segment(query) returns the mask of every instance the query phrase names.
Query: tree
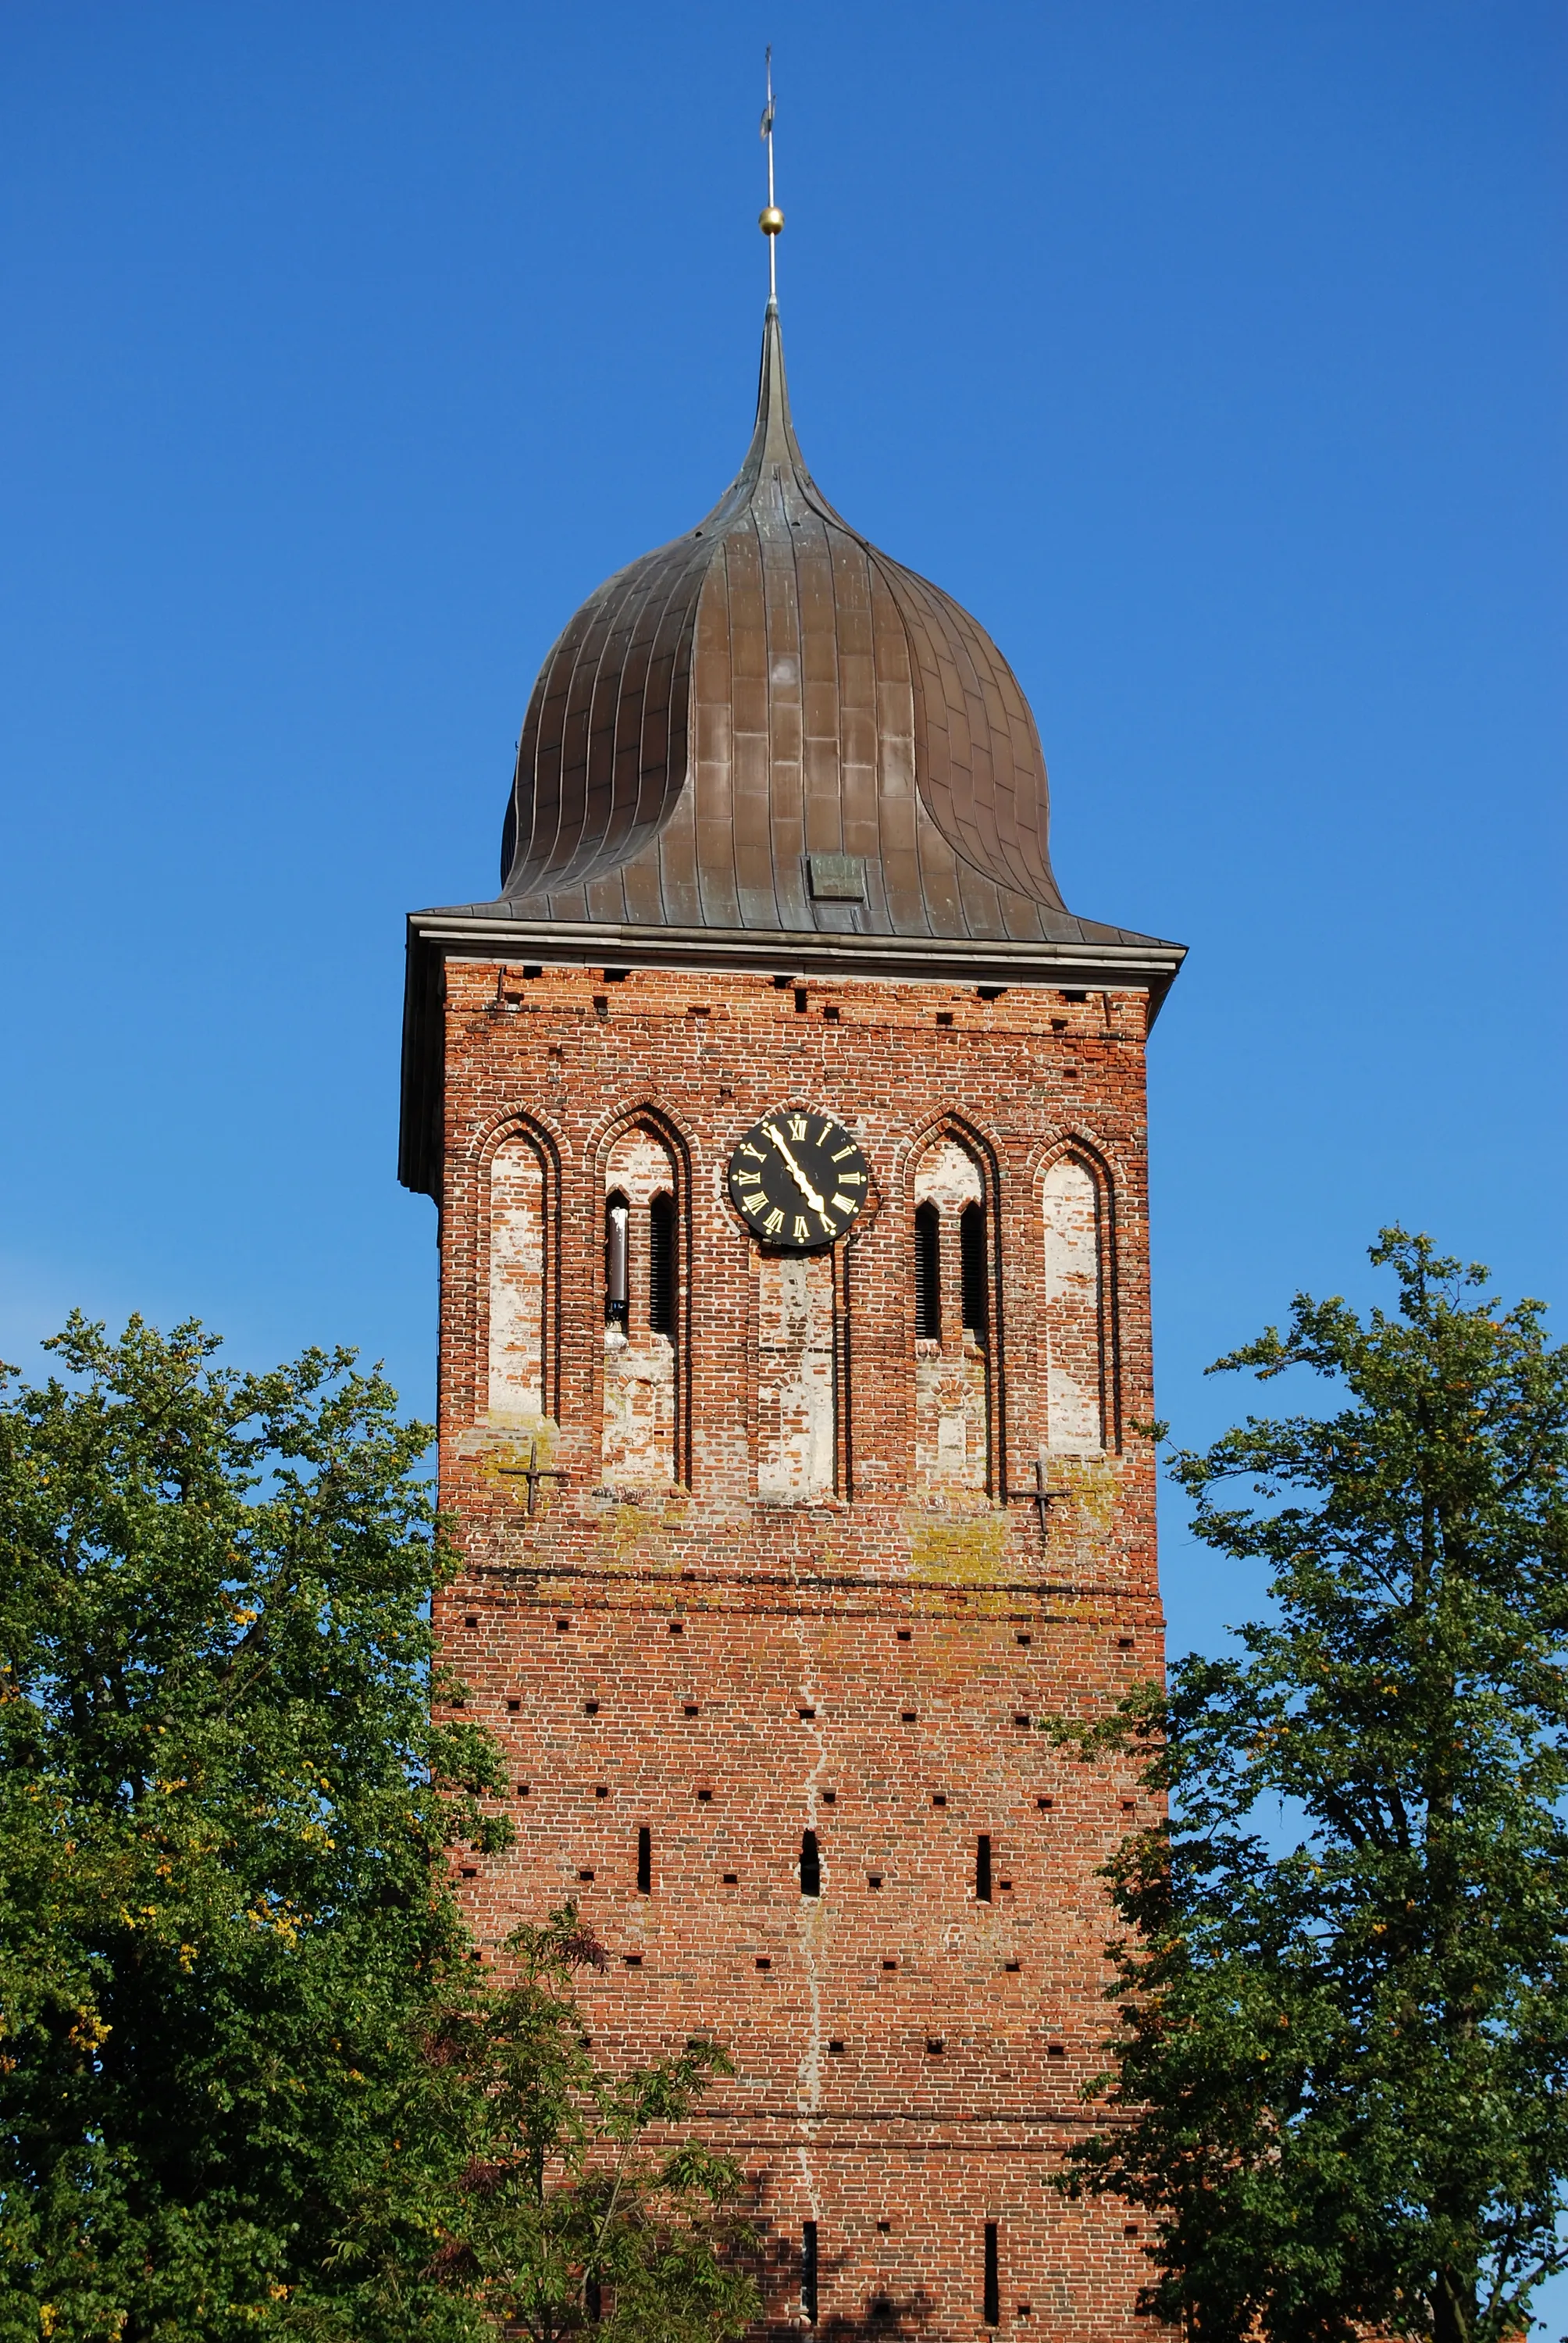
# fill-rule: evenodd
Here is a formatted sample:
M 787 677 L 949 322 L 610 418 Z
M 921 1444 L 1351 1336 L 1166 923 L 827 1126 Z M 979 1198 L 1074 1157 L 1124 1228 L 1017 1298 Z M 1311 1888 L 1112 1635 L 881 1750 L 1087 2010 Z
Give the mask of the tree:
M 761 2308 L 757 2289 L 741 2266 L 752 2237 L 732 2209 L 741 2179 L 734 2164 L 680 2135 L 711 2077 L 734 2071 L 721 2048 L 694 2037 L 676 2057 L 617 2076 L 597 2070 L 569 1983 L 573 1968 L 604 1966 L 606 1956 L 569 1904 L 542 1926 L 519 1928 L 506 1943 L 514 1976 L 449 2010 L 431 2040 L 432 2063 L 447 2080 L 447 2125 L 468 2151 L 445 2217 L 448 2234 L 435 2268 L 504 2334 L 549 2343 L 590 2327 L 608 2343 L 694 2343 L 744 2335 Z
M 190 1323 L 164 1337 L 135 1319 L 117 1342 L 76 1315 L 52 1345 L 65 1375 L 7 1393 L 0 1425 L 0 2335 L 20 2338 L 226 2338 L 317 2305 L 358 2334 L 473 2334 L 474 2322 L 422 2268 L 436 2249 L 426 2169 L 404 2191 L 398 2287 L 376 2295 L 334 2268 L 335 2247 L 367 2195 L 385 2195 L 388 2164 L 440 2161 L 422 2043 L 442 1998 L 465 1989 L 472 1952 L 448 1887 L 445 1849 L 457 1837 L 495 1850 L 508 1828 L 483 1803 L 501 1777 L 488 1741 L 468 1725 L 430 1723 L 429 1584 L 450 1567 L 419 1465 L 429 1431 L 397 1421 L 395 1393 L 346 1353 L 311 1351 L 274 1373 L 252 1376 L 210 1367 L 216 1340 Z
M 1502 1311 L 1482 1270 L 1436 1257 L 1428 1241 L 1392 1229 L 1371 1255 L 1398 1277 L 1399 1311 L 1362 1320 L 1341 1300 L 1296 1299 L 1291 1322 L 1217 1363 L 1268 1380 L 1301 1366 L 1336 1386 L 1337 1412 L 1247 1421 L 1204 1453 L 1178 1454 L 1175 1475 L 1196 1501 L 1196 1534 L 1223 1557 L 1269 1567 L 1271 1614 L 1238 1630 L 1240 1655 L 1181 1662 L 1169 1688 L 1140 1687 L 1107 1720 L 1054 1727 L 1086 1755 L 1117 1747 L 1138 1755 L 1151 1786 L 1171 1793 L 1172 1820 L 1125 1842 L 1109 1874 L 1123 1932 L 1113 1945 L 1114 2063 L 1092 2088 L 1114 2120 L 1070 2157 L 1062 2187 L 1118 2196 L 1156 2216 L 1146 2307 L 1214 2342 L 1344 2343 L 1370 2330 L 1447 2343 L 1499 2343 L 1523 2331 L 1541 2279 L 1568 2264 L 1560 2228 L 1568 2168 L 1568 1350 L 1548 1346 L 1535 1302 Z
M 364 2343 L 478 2343 L 501 2327 L 545 2343 L 576 2330 L 608 2291 L 608 2335 L 702 2343 L 743 2332 L 756 2297 L 735 2262 L 734 2168 L 691 2145 L 649 2143 L 680 2126 L 727 2058 L 711 2044 L 618 2077 L 595 2071 L 568 1983 L 571 1966 L 605 1957 L 569 1910 L 510 1940 L 511 1981 L 483 1968 L 451 1892 L 447 1850 L 457 1841 L 498 1853 L 511 1829 L 486 1801 L 505 1781 L 490 1738 L 467 1722 L 431 1723 L 431 1694 L 459 1690 L 435 1669 L 427 1597 L 454 1566 L 421 1466 L 429 1428 L 397 1422 L 396 1393 L 344 1352 L 315 1352 L 259 1377 L 212 1368 L 216 1341 L 192 1323 L 164 1337 L 135 1319 L 117 1343 L 76 1316 L 52 1344 L 65 1375 L 7 1393 L 0 1421 L 0 2338 L 11 2343 L 223 2343 L 265 2331 Z

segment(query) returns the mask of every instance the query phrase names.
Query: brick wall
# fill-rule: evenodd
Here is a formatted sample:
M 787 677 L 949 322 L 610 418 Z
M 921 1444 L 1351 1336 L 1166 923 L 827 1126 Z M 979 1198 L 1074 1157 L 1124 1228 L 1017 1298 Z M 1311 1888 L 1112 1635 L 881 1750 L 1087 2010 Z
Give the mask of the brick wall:
M 849 980 L 776 986 L 767 976 L 546 970 L 453 960 L 447 966 L 440 1393 L 441 1473 L 467 1564 L 437 1614 L 447 1654 L 508 1754 L 518 1845 L 503 1859 L 459 1858 L 463 1889 L 486 1939 L 574 1896 L 613 1957 L 582 1989 L 595 2046 L 608 2062 L 655 2055 L 705 2029 L 729 2045 L 739 2070 L 712 2098 L 702 2129 L 741 2159 L 766 2230 L 771 2332 L 799 2332 L 803 2225 L 816 2223 L 819 2335 L 1132 2337 L 1140 2247 L 1117 2207 L 1068 2207 L 1045 2186 L 1100 2060 L 1107 1911 L 1094 1871 L 1140 1815 L 1131 1779 L 1056 1757 L 1032 1726 L 1045 1712 L 1089 1710 L 1161 1663 L 1150 1419 L 1142 996 Z M 728 1153 L 763 1111 L 790 1102 L 834 1114 L 865 1149 L 875 1184 L 859 1224 L 831 1253 L 801 1260 L 762 1254 L 727 1200 Z M 678 1205 L 671 1334 L 649 1332 L 647 1214 L 662 1187 Z M 920 1341 L 914 1322 L 914 1210 L 930 1199 L 941 1214 L 941 1332 Z M 626 1325 L 606 1328 L 606 1207 L 628 1201 L 631 1277 Z M 984 1213 L 984 1325 L 962 1326 L 958 1218 L 972 1203 Z M 994 2224 L 999 2324 L 985 2324 L 986 2225 Z M 820 1894 L 801 1893 L 804 1832 L 819 1849 Z M 651 1892 L 637 1886 L 640 1830 L 651 1835 Z M 529 1458 L 566 1473 L 527 1496 Z M 1036 1464 L 1052 1498 L 1042 1533 Z

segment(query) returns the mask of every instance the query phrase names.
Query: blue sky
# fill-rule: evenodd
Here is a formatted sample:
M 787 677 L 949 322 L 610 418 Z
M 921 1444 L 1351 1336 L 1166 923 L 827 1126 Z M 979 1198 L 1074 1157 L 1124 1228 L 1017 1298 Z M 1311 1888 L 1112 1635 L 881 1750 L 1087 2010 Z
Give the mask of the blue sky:
M 394 1182 L 403 911 L 490 891 L 514 742 L 542 652 L 592 586 L 710 505 L 746 444 L 765 281 L 758 115 L 763 41 L 776 44 L 783 311 L 797 420 L 815 475 L 856 526 L 972 607 L 1014 663 L 1034 704 L 1053 780 L 1055 866 L 1073 908 L 1191 944 L 1151 1051 L 1159 1403 L 1184 1439 L 1203 1438 L 1245 1403 L 1201 1368 L 1309 1289 L 1369 1293 L 1364 1246 L 1395 1216 L 1496 1267 L 1504 1292 L 1563 1295 L 1563 121 L 1568 21 L 1557 5 L 1115 0 L 1080 5 L 598 5 L 9 0 L 0 21 L 0 186 L 7 276 L 0 574 L 5 1081 L 11 1141 L 0 1155 L 0 1353 L 22 1360 L 75 1302 L 98 1316 L 200 1314 L 255 1363 L 320 1339 L 357 1341 L 423 1409 L 433 1389 L 434 1212 Z M 1176 1642 L 1210 1641 L 1249 1597 L 1186 1545 L 1173 1505 L 1166 1567 Z

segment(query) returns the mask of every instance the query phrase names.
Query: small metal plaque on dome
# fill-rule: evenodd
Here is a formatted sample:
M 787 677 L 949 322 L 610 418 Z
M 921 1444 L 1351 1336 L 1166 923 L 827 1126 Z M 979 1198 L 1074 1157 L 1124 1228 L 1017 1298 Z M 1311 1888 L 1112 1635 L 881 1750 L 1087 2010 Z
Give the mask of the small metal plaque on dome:
M 865 900 L 865 861 L 863 857 L 841 853 L 813 853 L 807 857 L 810 891 L 813 899 L 819 900 L 861 902 Z

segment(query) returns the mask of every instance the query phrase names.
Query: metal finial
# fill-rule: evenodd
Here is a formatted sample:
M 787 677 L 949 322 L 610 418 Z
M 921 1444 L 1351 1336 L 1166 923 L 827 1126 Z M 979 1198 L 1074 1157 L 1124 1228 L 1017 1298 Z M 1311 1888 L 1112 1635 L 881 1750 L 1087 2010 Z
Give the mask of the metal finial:
M 775 203 L 773 136 L 775 103 L 771 82 L 771 45 L 766 49 L 766 103 L 761 116 L 759 135 L 767 147 L 768 182 L 768 203 L 759 216 L 759 226 L 769 240 L 769 299 L 776 302 L 777 291 L 776 266 L 777 237 L 784 225 L 784 215 Z

